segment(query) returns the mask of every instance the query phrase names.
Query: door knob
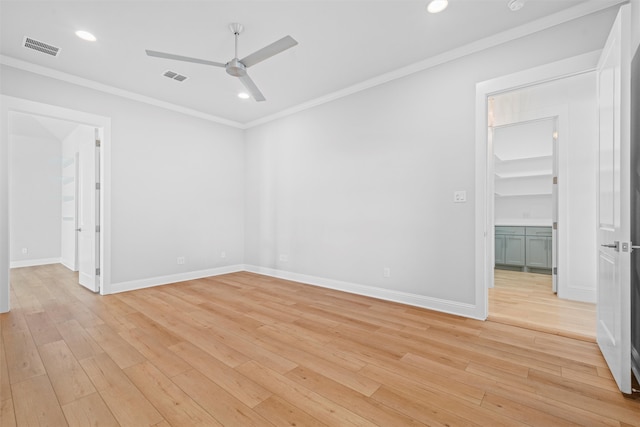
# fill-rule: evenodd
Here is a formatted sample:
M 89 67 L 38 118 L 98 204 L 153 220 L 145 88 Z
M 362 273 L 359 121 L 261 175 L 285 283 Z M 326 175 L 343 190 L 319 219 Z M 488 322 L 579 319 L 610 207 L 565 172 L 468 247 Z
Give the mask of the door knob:
M 614 251 L 619 251 L 619 247 L 620 243 L 619 241 L 616 241 L 612 244 L 601 244 L 602 247 L 612 248 L 616 250 Z
M 80 232 L 83 230 L 81 228 L 77 228 L 76 231 Z

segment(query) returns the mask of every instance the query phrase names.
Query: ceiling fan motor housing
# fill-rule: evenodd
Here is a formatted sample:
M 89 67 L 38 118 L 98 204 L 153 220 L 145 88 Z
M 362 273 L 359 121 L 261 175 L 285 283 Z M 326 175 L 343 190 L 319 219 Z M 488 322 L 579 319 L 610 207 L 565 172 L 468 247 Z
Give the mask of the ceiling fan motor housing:
M 242 77 L 247 74 L 245 65 L 237 58 L 235 58 L 229 62 L 225 66 L 226 72 L 231 75 L 237 77 Z

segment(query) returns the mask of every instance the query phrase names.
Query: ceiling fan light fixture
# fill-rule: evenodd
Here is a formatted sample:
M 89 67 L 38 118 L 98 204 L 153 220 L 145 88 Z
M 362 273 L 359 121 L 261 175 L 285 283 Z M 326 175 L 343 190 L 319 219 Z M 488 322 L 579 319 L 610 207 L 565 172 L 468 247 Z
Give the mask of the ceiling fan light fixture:
M 427 10 L 428 12 L 433 14 L 441 12 L 447 8 L 448 4 L 448 0 L 431 0 L 429 4 L 427 6 Z
M 89 32 L 83 30 L 79 30 L 75 32 L 76 36 L 84 40 L 93 42 L 97 40 L 97 39 L 94 35 Z
M 241 99 L 249 99 L 250 97 L 251 96 L 247 93 L 245 92 L 241 92 L 236 96 Z

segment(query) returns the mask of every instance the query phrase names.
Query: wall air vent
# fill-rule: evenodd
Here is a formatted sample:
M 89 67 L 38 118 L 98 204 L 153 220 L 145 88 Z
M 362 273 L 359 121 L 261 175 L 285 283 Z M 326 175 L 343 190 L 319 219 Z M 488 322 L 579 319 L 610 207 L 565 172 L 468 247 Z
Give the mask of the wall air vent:
M 29 37 L 25 37 L 23 46 L 26 48 L 35 50 L 55 57 L 60 53 L 60 48 L 51 45 L 34 39 Z
M 172 71 L 167 71 L 163 73 L 164 76 L 180 82 L 181 82 L 185 81 L 188 77 L 185 76 Z

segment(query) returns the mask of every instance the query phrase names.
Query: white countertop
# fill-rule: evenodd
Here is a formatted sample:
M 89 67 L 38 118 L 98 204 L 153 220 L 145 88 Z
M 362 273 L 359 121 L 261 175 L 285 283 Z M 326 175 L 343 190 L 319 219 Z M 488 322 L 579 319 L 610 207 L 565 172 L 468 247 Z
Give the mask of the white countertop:
M 552 227 L 552 221 L 544 219 L 517 219 L 511 220 L 505 219 L 495 220 L 494 226 L 529 226 Z

